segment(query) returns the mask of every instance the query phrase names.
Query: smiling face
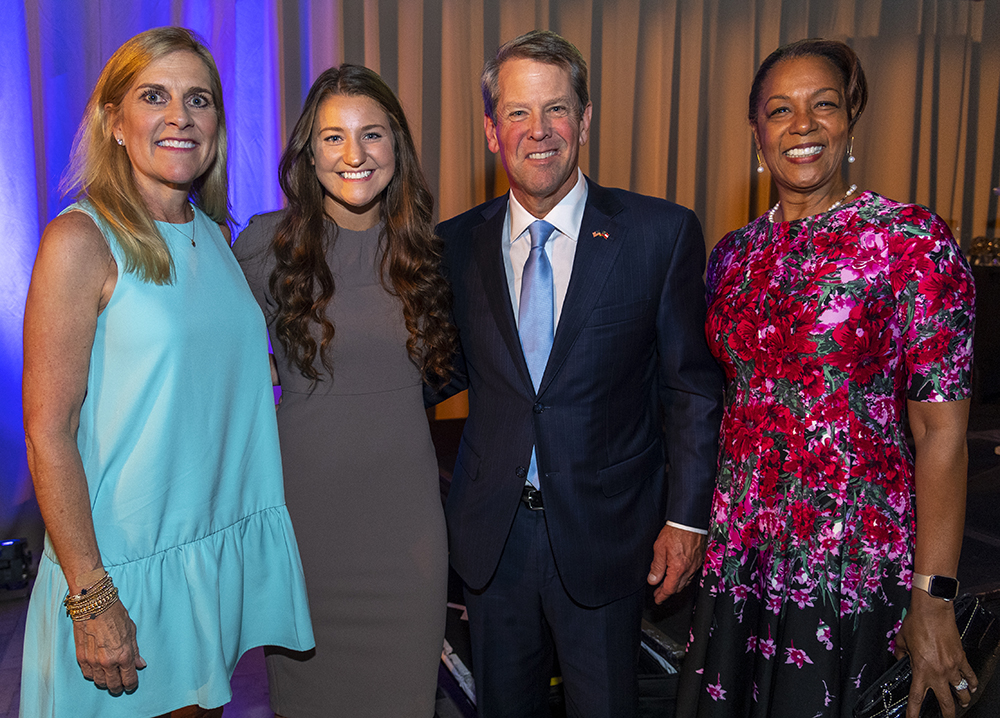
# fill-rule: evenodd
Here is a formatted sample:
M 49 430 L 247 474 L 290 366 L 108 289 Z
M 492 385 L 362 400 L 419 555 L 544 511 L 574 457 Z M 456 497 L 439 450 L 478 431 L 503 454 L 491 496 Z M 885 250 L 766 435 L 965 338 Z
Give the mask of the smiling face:
M 784 203 L 787 195 L 796 195 L 802 198 L 816 197 L 818 201 L 842 194 L 845 183 L 841 175 L 841 163 L 845 156 L 850 132 L 848 110 L 843 79 L 833 64 L 824 58 L 816 56 L 802 56 L 780 61 L 771 69 L 762 85 L 756 123 L 753 133 L 764 160 L 773 177 Z
M 339 226 L 353 230 L 366 230 L 378 222 L 383 190 L 387 187 L 395 172 L 395 152 L 389 117 L 378 102 L 367 96 L 330 95 L 320 104 L 313 127 L 311 143 L 315 171 L 324 191 L 324 210 Z
M 218 120 L 208 68 L 196 54 L 186 51 L 176 51 L 153 61 L 137 75 L 136 80 L 125 94 L 118 108 L 108 107 L 113 114 L 112 128 L 115 138 L 122 142 L 130 160 L 137 186 L 155 214 L 164 197 L 180 194 L 186 199 L 193 182 L 208 170 L 216 156 Z
M 580 147 L 587 142 L 592 109 L 590 103 L 580 112 L 568 69 L 558 65 L 544 63 L 525 58 L 515 58 L 503 62 L 498 73 L 499 101 L 495 111 L 496 123 L 486 116 L 484 125 L 490 151 L 500 154 L 514 197 L 534 216 L 542 217 L 564 197 L 576 183 Z

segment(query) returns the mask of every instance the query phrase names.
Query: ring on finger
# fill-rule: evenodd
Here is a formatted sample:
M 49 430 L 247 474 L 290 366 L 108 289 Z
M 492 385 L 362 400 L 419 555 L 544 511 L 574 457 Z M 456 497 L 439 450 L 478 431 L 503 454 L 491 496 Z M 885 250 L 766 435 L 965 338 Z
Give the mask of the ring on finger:
M 969 686 L 968 681 L 963 677 L 958 684 L 955 684 L 952 686 L 955 691 L 959 691 L 966 690 Z

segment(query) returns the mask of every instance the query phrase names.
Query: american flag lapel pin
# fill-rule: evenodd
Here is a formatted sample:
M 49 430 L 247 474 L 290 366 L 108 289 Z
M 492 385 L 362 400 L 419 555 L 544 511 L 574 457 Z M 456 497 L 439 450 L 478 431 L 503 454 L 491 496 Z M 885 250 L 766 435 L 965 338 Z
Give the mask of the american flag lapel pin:
M 609 239 L 609 235 L 608 232 L 599 231 L 595 231 L 592 233 L 594 238 L 595 237 L 601 237 L 605 239 Z

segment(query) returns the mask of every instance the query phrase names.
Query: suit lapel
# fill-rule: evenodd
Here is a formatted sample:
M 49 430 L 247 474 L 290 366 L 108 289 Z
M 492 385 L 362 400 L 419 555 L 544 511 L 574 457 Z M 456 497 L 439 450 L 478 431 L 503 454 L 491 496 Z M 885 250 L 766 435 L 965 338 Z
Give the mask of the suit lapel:
M 522 381 L 531 395 L 535 392 L 524 357 L 510 299 L 510 295 L 502 252 L 502 241 L 504 221 L 506 216 L 507 204 L 506 195 L 485 209 L 483 213 L 485 221 L 473 229 L 476 262 L 479 268 L 485 294 L 497 328 L 519 374 Z
M 543 393 L 563 363 L 600 296 L 609 273 L 620 250 L 628 228 L 614 220 L 624 207 L 614 195 L 588 179 L 588 198 L 579 234 L 572 272 L 549 358 L 539 389 L 539 395 Z

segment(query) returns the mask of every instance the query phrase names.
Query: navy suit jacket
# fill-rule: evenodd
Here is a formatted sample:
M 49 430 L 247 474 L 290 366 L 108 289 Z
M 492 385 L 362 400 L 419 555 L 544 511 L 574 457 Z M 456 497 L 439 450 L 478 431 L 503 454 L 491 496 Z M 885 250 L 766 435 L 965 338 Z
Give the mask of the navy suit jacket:
M 444 243 L 445 269 L 454 291 L 454 319 L 461 335 L 456 377 L 448 393 L 469 387 L 469 409 L 446 508 L 452 565 L 470 588 L 484 588 L 496 569 L 521 496 L 532 447 L 536 447 L 545 518 L 555 561 L 565 588 L 582 605 L 599 606 L 639 590 L 648 575 L 653 543 L 666 520 L 707 528 L 715 474 L 723 377 L 705 342 L 704 241 L 695 213 L 667 201 L 599 186 L 588 180 L 589 192 L 569 284 L 549 360 L 536 395 L 522 352 L 501 252 L 507 194 L 437 226 Z M 665 456 L 670 456 L 669 483 L 665 474 Z

